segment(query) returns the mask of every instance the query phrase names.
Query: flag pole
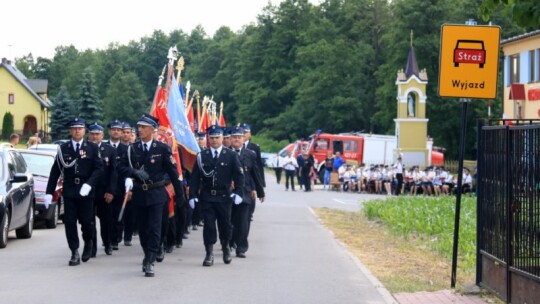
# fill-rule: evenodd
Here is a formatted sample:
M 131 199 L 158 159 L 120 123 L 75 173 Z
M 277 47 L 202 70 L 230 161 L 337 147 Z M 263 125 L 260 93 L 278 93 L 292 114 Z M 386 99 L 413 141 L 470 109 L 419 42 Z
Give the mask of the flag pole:
M 184 68 L 184 59 L 182 55 L 178 60 L 177 63 L 177 84 L 180 85 L 181 81 L 181 73 Z

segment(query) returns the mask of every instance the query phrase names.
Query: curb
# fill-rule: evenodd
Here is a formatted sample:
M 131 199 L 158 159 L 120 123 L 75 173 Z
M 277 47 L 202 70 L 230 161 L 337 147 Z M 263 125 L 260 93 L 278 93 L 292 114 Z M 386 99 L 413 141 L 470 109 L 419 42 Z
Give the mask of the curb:
M 335 237 L 335 235 L 327 226 L 323 225 L 321 221 L 317 216 L 311 207 L 308 207 L 309 210 L 321 225 L 323 227 L 333 236 L 335 241 L 342 247 L 351 259 L 355 264 L 368 279 L 373 285 L 378 292 L 382 297 L 387 304 L 398 304 L 397 300 L 391 294 L 384 286 L 356 256 L 349 250 L 347 245 Z

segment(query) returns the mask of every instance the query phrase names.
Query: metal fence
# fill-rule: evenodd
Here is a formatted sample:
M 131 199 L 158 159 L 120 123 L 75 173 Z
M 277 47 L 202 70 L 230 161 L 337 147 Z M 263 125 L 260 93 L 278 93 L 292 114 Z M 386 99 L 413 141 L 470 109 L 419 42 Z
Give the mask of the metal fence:
M 478 224 L 477 228 L 478 248 L 477 283 L 493 291 L 508 302 L 523 303 L 532 303 L 540 299 L 540 124 L 531 124 L 486 126 L 480 121 L 478 139 Z

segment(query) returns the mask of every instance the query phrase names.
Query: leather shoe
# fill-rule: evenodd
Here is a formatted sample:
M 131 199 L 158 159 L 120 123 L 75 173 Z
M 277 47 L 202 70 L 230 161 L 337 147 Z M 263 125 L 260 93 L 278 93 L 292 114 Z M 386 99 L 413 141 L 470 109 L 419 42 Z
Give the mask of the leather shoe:
M 108 255 L 112 255 L 112 248 L 110 247 L 106 247 L 105 249 L 105 253 Z
M 72 255 L 69 261 L 69 266 L 75 266 L 80 264 L 80 257 L 78 251 L 79 250 L 72 250 Z
M 93 241 L 90 240 L 90 241 L 85 242 L 85 243 L 82 255 L 82 261 L 85 262 L 86 262 L 91 258 L 92 252 Z
M 183 240 L 181 239 L 177 241 L 176 240 L 175 247 L 177 248 L 181 248 L 183 245 Z
M 154 265 L 151 263 L 144 266 L 145 277 L 154 277 L 155 273 L 154 272 Z
M 222 245 L 223 256 L 223 260 L 225 264 L 227 264 L 231 263 L 232 259 L 230 252 L 230 250 L 228 244 L 223 244 L 225 245 Z
M 112 249 L 115 250 L 119 250 L 118 243 L 112 243 Z
M 193 225 L 192 228 L 192 230 L 198 230 L 197 225 Z
M 165 248 L 165 252 L 168 253 L 172 253 L 174 248 L 174 246 L 168 246 Z
M 207 245 L 205 246 L 206 250 L 206 254 L 205 258 L 203 262 L 203 266 L 212 266 L 214 262 L 213 251 L 213 245 Z
M 124 245 L 127 246 L 132 246 L 132 245 L 131 241 L 127 240 L 125 242 L 124 240 Z
M 158 262 L 162 262 L 164 259 L 165 255 L 163 247 L 163 245 L 161 246 L 160 247 L 156 257 L 156 261 Z
M 237 252 L 236 255 L 236 257 L 241 258 L 246 258 L 246 256 L 244 252 Z

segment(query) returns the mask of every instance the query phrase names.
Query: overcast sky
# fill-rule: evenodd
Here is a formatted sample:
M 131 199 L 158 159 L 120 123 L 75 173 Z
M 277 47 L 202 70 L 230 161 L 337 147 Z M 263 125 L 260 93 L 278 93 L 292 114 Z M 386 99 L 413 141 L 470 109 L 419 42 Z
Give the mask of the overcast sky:
M 156 28 L 167 33 L 178 28 L 189 34 L 198 24 L 202 25 L 208 35 L 212 36 L 221 25 L 229 26 L 235 33 L 245 25 L 256 22 L 256 17 L 270 1 L 274 6 L 282 0 L 193 0 L 189 1 L 179 0 L 130 1 L 114 0 L 92 0 L 88 1 L 72 0 L 5 0 L 0 3 L 0 57 L 14 60 L 31 52 L 35 60 L 38 56 L 49 58 L 54 57 L 54 49 L 58 46 L 66 46 L 72 44 L 79 50 L 92 49 L 105 49 L 110 42 L 126 44 L 131 40 L 138 40 L 142 37 L 151 35 Z

